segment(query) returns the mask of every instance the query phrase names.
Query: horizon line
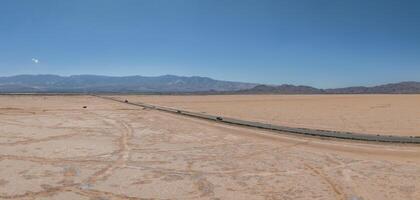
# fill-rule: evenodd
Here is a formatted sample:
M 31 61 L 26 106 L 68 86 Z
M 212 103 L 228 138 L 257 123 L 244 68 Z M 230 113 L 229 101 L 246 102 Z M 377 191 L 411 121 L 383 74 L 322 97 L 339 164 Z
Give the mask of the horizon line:
M 190 76 L 182 75 L 167 74 L 161 75 L 137 75 L 139 74 L 133 75 L 112 75 L 90 74 L 73 74 L 69 75 L 55 74 L 45 74 L 39 73 L 41 74 L 21 74 L 9 75 L 3 76 L 5 75 L 0 75 L 0 78 L 7 78 L 19 76 L 57 76 L 62 77 L 83 76 L 92 76 L 113 77 L 117 78 L 130 77 L 157 77 L 172 76 L 184 78 L 191 78 L 195 77 L 204 78 L 208 78 L 216 81 L 220 81 L 233 82 L 239 83 L 254 84 L 258 85 L 275 86 L 287 85 L 298 86 L 306 86 L 314 88 L 323 90 L 334 89 L 346 88 L 361 87 L 374 87 L 384 85 L 401 83 L 420 82 L 420 81 L 410 80 L 409 80 L 394 82 L 379 83 L 370 85 L 357 85 L 341 87 L 333 87 L 325 88 L 317 87 L 309 85 L 299 84 L 284 83 L 278 84 L 272 84 L 258 83 L 242 81 L 236 81 L 217 79 L 211 77 L 205 76 L 194 75 Z

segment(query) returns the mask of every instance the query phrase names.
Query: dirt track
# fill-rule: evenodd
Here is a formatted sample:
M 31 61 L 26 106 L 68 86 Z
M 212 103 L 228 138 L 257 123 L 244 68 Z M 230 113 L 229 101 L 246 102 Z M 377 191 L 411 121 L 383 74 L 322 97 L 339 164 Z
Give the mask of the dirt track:
M 163 113 L 86 96 L 0 96 L 0 199 L 140 199 L 144 198 L 167 199 L 363 199 L 416 199 L 420 194 L 420 147 L 411 145 L 385 145 L 347 142 L 309 138 L 274 135 L 268 132 L 239 128 Z

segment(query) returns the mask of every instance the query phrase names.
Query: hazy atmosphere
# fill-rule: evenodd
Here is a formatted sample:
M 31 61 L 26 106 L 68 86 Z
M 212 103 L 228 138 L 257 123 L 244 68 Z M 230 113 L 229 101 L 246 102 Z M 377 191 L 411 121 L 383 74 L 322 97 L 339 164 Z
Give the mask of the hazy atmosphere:
M 130 0 L 120 1 L 98 0 L 57 1 L 53 0 L 29 1 L 3 0 L 0 4 L 0 76 L 7 76 L 21 74 L 47 74 L 68 75 L 91 74 L 121 76 L 132 75 L 152 76 L 169 74 L 187 76 L 204 76 L 222 80 L 272 84 L 300 84 L 323 88 L 354 86 L 362 85 L 367 86 L 393 82 L 420 80 L 420 11 L 420 3 L 416 1 L 371 0 L 335 1 L 326 0 L 314 1 L 309 0 L 289 1 L 161 1 L 144 1 Z

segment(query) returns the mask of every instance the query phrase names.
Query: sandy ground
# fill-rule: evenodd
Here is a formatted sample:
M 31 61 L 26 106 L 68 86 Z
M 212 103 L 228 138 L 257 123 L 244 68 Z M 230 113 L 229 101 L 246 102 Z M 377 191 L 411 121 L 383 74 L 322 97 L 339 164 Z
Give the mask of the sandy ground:
M 410 145 L 381 144 L 326 140 L 308 137 L 299 137 L 231 126 L 150 110 L 87 96 L 0 96 L 0 199 L 208 199 L 317 199 L 321 200 L 336 199 L 346 200 L 393 199 L 409 199 L 416 200 L 420 195 L 420 146 Z
M 132 96 L 119 97 L 132 101 L 144 102 L 159 105 L 224 116 L 293 127 L 301 127 L 328 130 L 335 130 L 374 134 L 391 135 L 420 136 L 420 95 L 226 95 L 204 96 Z

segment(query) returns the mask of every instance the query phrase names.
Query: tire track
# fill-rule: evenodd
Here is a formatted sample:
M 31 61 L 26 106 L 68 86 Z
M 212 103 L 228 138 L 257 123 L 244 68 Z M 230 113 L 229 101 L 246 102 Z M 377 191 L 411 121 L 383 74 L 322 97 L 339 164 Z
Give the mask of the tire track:
M 119 155 L 116 161 L 104 168 L 98 171 L 92 176 L 87 179 L 86 183 L 90 185 L 94 184 L 98 181 L 101 180 L 105 180 L 110 176 L 112 175 L 116 168 L 122 168 L 126 166 L 128 161 L 129 161 L 130 152 L 130 148 L 128 142 L 130 138 L 131 138 L 133 134 L 133 130 L 131 126 L 128 125 L 128 124 L 121 120 L 114 120 L 109 118 L 105 118 L 109 121 L 112 121 L 118 128 L 118 130 L 122 130 L 121 135 L 118 140 L 118 144 L 119 148 L 117 151 Z
M 115 199 L 129 199 L 138 200 L 143 198 L 131 197 L 114 193 L 95 190 L 89 188 L 85 188 L 86 185 L 90 186 L 100 180 L 104 180 L 113 174 L 115 170 L 126 166 L 129 160 L 130 152 L 129 141 L 133 134 L 133 130 L 131 126 L 122 120 L 116 120 L 108 117 L 104 117 L 94 113 L 90 113 L 109 122 L 113 125 L 115 130 L 123 130 L 117 141 L 119 149 L 107 155 L 118 154 L 117 160 L 113 161 L 91 160 L 77 160 L 71 159 L 49 158 L 30 156 L 0 155 L 0 160 L 19 160 L 39 163 L 43 165 L 48 164 L 98 164 L 102 165 L 107 164 L 106 167 L 98 171 L 86 180 L 79 183 L 61 182 L 66 184 L 60 186 L 47 188 L 43 190 L 35 192 L 31 191 L 28 191 L 22 194 L 12 195 L 6 195 L 0 194 L 0 199 L 35 199 L 41 197 L 50 197 L 61 192 L 73 192 L 94 199 L 94 198 L 109 197 Z M 50 141 L 56 139 L 61 139 L 74 136 L 81 133 L 65 135 L 48 137 L 36 140 L 31 140 L 21 141 L 9 144 L 8 145 L 12 146 L 20 144 L 28 144 L 37 142 Z M 97 157 L 101 155 L 89 156 L 91 158 Z
M 0 199 L 36 199 L 42 197 L 51 197 L 61 192 L 72 192 L 76 194 L 78 194 L 82 196 L 85 196 L 91 199 L 108 199 L 108 198 L 124 200 L 142 200 L 146 198 L 131 197 L 126 195 L 118 194 L 117 194 L 110 192 L 103 191 L 97 190 L 91 190 L 93 189 L 86 190 L 80 189 L 80 184 L 72 184 L 70 185 L 56 187 L 52 187 L 42 191 L 36 192 L 27 192 L 23 194 L 15 195 L 0 195 Z
M 74 160 L 70 158 L 66 159 L 58 158 L 48 158 L 32 156 L 25 156 L 7 155 L 0 155 L 0 160 L 16 160 L 33 162 L 43 164 L 106 164 L 111 162 L 112 161 L 98 160 Z
M 303 166 L 314 174 L 320 177 L 324 182 L 328 184 L 331 189 L 334 193 L 336 197 L 336 199 L 341 200 L 345 200 L 345 196 L 341 188 L 336 184 L 321 171 L 321 170 L 311 166 L 305 163 L 303 163 Z
M 19 141 L 11 143 L 0 143 L 1 146 L 9 146 L 24 145 L 29 144 L 42 142 L 46 142 L 54 140 L 64 139 L 79 135 L 81 134 L 79 133 L 71 133 L 73 134 L 68 134 L 62 135 L 52 136 L 44 138 L 38 139 L 32 139 L 21 141 Z
M 71 191 L 70 187 L 71 187 L 78 184 L 73 184 L 69 186 L 66 186 L 52 187 L 41 191 L 35 192 L 30 191 L 22 194 L 14 195 L 1 195 L 0 193 L 0 199 L 35 199 L 38 197 L 46 197 L 51 196 L 59 192 L 70 191 Z

